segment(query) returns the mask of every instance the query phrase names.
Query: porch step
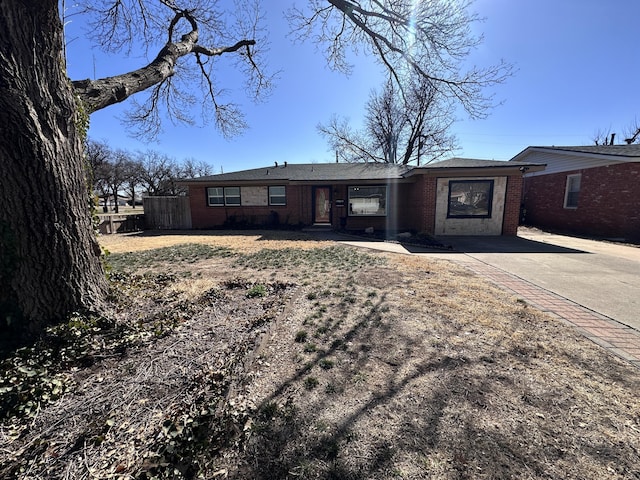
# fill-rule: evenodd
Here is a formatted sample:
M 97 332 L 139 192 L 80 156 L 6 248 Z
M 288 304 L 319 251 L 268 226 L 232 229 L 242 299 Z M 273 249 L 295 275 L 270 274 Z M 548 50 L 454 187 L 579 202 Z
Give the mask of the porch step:
M 333 230 L 331 224 L 313 224 L 313 225 L 305 227 L 301 230 L 304 232 L 329 232 Z

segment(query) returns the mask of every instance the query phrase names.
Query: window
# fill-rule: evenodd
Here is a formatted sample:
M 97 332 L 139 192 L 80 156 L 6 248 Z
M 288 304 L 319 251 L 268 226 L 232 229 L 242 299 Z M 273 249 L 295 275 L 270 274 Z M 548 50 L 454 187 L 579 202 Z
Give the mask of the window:
M 286 205 L 286 191 L 285 186 L 269 186 L 269 205 Z
M 452 180 L 449 181 L 448 218 L 491 218 L 492 206 L 493 188 L 494 180 Z
M 232 206 L 239 205 L 241 204 L 240 197 L 240 187 L 225 187 L 224 190 L 225 205 Z
M 567 178 L 565 192 L 564 208 L 578 208 L 578 198 L 580 190 L 581 177 L 580 173 L 575 175 L 568 175 Z
M 207 187 L 208 206 L 233 206 L 240 205 L 240 187 Z
M 349 212 L 349 216 L 386 216 L 387 212 L 387 186 L 355 186 L 348 188 Z
M 220 206 L 224 205 L 224 196 L 222 187 L 210 187 L 207 189 L 208 203 L 209 206 Z

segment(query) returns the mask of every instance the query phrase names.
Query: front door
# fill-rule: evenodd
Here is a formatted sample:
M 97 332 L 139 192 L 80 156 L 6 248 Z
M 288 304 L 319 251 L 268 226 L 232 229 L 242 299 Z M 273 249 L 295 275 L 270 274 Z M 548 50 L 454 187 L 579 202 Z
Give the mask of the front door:
M 331 187 L 314 187 L 314 224 L 331 224 Z

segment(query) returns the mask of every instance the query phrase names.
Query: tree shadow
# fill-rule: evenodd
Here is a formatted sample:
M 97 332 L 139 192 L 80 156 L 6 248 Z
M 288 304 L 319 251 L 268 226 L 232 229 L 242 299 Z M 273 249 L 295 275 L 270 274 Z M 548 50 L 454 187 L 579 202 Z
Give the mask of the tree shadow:
M 537 241 L 526 239 L 521 237 L 499 236 L 451 236 L 438 238 L 444 244 L 451 247 L 445 250 L 454 253 L 532 253 L 579 254 L 589 254 L 589 252 Z
M 249 460 L 236 478 L 272 479 L 297 478 L 337 479 L 393 478 L 483 478 L 556 477 L 571 470 L 576 457 L 585 456 L 604 469 L 612 462 L 617 462 L 617 472 L 634 472 L 634 456 L 632 447 L 616 452 L 610 442 L 585 439 L 576 447 L 575 433 L 558 420 L 564 409 L 575 407 L 563 392 L 548 391 L 542 396 L 532 393 L 529 385 L 521 378 L 540 361 L 536 352 L 526 349 L 510 350 L 497 343 L 491 352 L 476 357 L 434 349 L 426 349 L 419 339 L 403 336 L 397 337 L 405 362 L 396 362 L 375 347 L 364 355 L 353 355 L 354 361 L 333 376 L 337 391 L 329 390 L 300 393 L 302 380 L 325 360 L 346 353 L 344 345 L 358 346 L 382 341 L 394 332 L 394 325 L 384 321 L 384 296 L 344 335 L 344 341 L 333 345 L 280 384 L 259 406 L 257 422 L 245 448 Z M 384 383 L 362 393 L 354 386 L 354 373 L 371 368 L 373 359 L 388 371 Z M 409 465 L 419 469 L 404 477 L 399 465 Z M 505 403 L 500 398 L 502 392 L 509 392 L 515 403 Z M 614 372 L 615 381 L 621 382 L 620 372 Z M 450 335 L 463 334 L 458 329 Z

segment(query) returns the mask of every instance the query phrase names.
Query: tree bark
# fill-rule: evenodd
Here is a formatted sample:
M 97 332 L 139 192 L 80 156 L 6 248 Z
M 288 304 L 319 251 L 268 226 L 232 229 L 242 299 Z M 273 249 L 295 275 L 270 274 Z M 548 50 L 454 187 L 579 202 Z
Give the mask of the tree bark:
M 1 0 L 0 5 L 0 316 L 0 328 L 9 324 L 35 333 L 48 323 L 64 319 L 70 312 L 100 307 L 106 288 L 106 283 L 100 259 L 100 249 L 92 228 L 82 142 L 82 119 L 76 103 L 72 86 L 66 75 L 62 49 L 63 35 L 57 0 Z
M 198 37 L 198 32 L 194 25 L 194 30 L 184 35 L 179 42 L 170 42 L 165 45 L 155 59 L 148 65 L 134 71 L 111 77 L 94 80 L 87 79 L 72 82 L 76 93 L 88 107 L 91 113 L 109 106 L 123 101 L 132 95 L 145 90 L 160 83 L 174 74 L 177 61 L 183 56 L 193 53 L 198 53 L 209 56 L 216 56 L 237 51 L 241 49 L 255 44 L 255 40 L 242 40 L 231 46 L 212 49 L 197 45 Z

